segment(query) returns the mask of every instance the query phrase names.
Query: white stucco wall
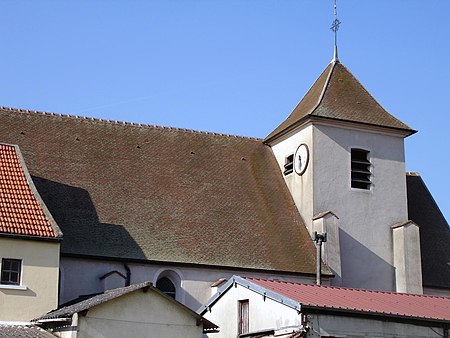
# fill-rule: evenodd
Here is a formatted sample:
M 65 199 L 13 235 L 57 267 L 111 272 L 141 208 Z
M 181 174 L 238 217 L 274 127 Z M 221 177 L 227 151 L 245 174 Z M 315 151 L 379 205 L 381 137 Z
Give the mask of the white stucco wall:
M 176 337 L 201 338 L 203 329 L 201 325 L 197 325 L 197 320 L 193 315 L 182 309 L 176 304 L 170 301 L 153 291 L 149 290 L 146 293 L 141 290 L 136 291 L 92 308 L 87 312 L 86 316 L 78 316 L 78 332 L 77 337 L 90 338 L 99 338 L 103 337 L 108 338 L 119 338 L 152 337 L 156 338 L 165 337 Z
M 130 263 L 129 265 L 131 272 L 131 284 L 134 284 L 146 281 L 150 281 L 155 284 L 159 274 L 165 271 L 170 270 L 180 275 L 181 279 L 181 288 L 177 294 L 177 300 L 184 304 L 195 311 L 202 305 L 208 301 L 212 295 L 212 291 L 211 284 L 222 278 L 229 278 L 234 275 L 240 275 L 258 278 L 273 279 L 311 283 L 315 282 L 315 276 L 307 277 L 269 273 L 263 273 L 248 271 L 227 270 L 216 268 L 200 268 L 176 266 L 166 266 L 154 264 L 144 264 Z M 61 259 L 62 273 L 61 280 L 64 287 L 61 291 L 60 296 L 60 302 L 66 302 L 84 294 L 90 294 L 104 291 L 102 282 L 99 277 L 113 270 L 117 270 L 125 275 L 126 273 L 122 263 L 118 262 L 104 261 L 89 259 L 62 257 Z M 324 283 L 328 283 L 325 279 Z
M 420 241 L 419 227 L 414 222 L 410 222 L 406 224 L 392 229 L 393 235 L 394 262 L 396 278 L 396 288 L 398 292 L 421 294 L 423 293 L 422 282 L 422 274 L 421 265 L 416 263 L 421 260 Z
M 399 323 L 381 320 L 359 318 L 348 316 L 339 316 L 319 314 L 308 314 L 308 325 L 311 327 L 307 337 L 321 337 L 325 336 L 350 337 L 388 337 L 395 338 L 406 337 L 410 338 L 439 337 L 443 337 L 443 329 L 438 327 L 432 327 L 415 325 L 408 323 Z
M 0 285 L 0 321 L 28 321 L 56 308 L 58 304 L 58 293 L 59 243 L 55 242 L 32 240 L 26 240 L 0 237 L 0 264 L 2 258 L 22 259 L 22 273 L 20 286 Z
M 203 316 L 220 327 L 220 332 L 208 335 L 208 337 L 215 338 L 222 338 L 237 337 L 238 331 L 238 304 L 239 300 L 249 300 L 249 332 L 257 331 L 267 329 L 278 329 L 291 326 L 299 327 L 301 324 L 301 317 L 296 310 L 286 306 L 269 298 L 265 298 L 261 295 L 238 284 L 225 291 L 227 292 L 211 307 L 211 312 L 207 311 Z
M 300 176 L 294 172 L 285 176 L 282 174 L 289 189 L 293 197 L 295 203 L 310 233 L 312 232 L 312 217 L 314 216 L 313 199 L 313 175 L 315 162 L 311 160 L 314 152 L 313 133 L 313 126 L 309 124 L 294 132 L 286 135 L 280 139 L 274 144 L 271 147 L 281 171 L 283 174 L 285 161 L 286 157 L 295 153 L 300 144 L 306 144 L 309 149 L 309 162 L 305 172 Z
M 331 270 L 334 275 L 332 282 L 334 286 L 341 286 L 342 282 L 342 271 L 340 247 L 339 232 L 339 220 L 336 215 L 330 212 L 319 218 L 313 220 L 313 231 L 320 234 L 327 233 L 327 241 L 321 245 L 322 253 L 322 258 Z
M 342 286 L 380 290 L 395 291 L 395 276 L 393 264 L 393 254 L 391 225 L 407 220 L 407 206 L 403 137 L 360 130 L 333 127 L 324 125 L 318 125 L 313 128 L 314 198 L 314 213 L 330 210 L 339 215 L 342 274 Z M 351 189 L 351 148 L 360 148 L 370 151 L 369 155 L 371 164 L 371 190 Z
M 283 177 L 312 236 L 313 231 L 312 216 L 330 210 L 339 217 L 339 242 L 341 257 L 341 279 L 336 279 L 337 285 L 389 291 L 396 291 L 391 225 L 407 220 L 407 204 L 403 137 L 399 135 L 389 134 L 367 130 L 354 129 L 347 126 L 335 126 L 316 124 L 307 124 L 288 134 L 271 146 L 282 172 L 286 156 L 293 153 L 301 143 L 306 143 L 310 151 L 310 161 L 306 172 L 301 176 L 293 173 Z M 355 189 L 351 187 L 351 148 L 360 148 L 370 151 L 372 185 L 370 190 Z M 329 242 L 324 246 L 336 244 Z

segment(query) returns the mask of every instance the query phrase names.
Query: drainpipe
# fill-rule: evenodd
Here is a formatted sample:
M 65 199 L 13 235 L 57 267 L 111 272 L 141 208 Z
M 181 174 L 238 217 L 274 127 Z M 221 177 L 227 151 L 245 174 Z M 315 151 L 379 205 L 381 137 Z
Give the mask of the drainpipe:
M 321 285 L 321 261 L 322 263 L 321 251 L 322 243 L 326 242 L 327 240 L 327 233 L 319 234 L 316 232 L 314 232 L 314 240 L 316 244 L 317 251 L 316 264 L 316 283 L 317 285 Z
M 123 263 L 124 267 L 126 271 L 126 285 L 124 286 L 130 286 L 131 278 L 131 271 L 128 265 L 126 264 L 128 263 Z

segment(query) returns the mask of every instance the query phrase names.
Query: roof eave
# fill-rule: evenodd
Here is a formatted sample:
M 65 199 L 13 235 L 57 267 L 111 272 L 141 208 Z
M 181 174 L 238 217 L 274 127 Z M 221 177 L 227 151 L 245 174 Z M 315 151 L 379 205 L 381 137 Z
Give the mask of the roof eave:
M 309 122 L 321 122 L 330 121 L 343 123 L 350 124 L 356 126 L 363 126 L 373 128 L 377 130 L 391 131 L 392 132 L 400 135 L 405 138 L 414 134 L 419 131 L 413 129 L 399 128 L 387 126 L 378 125 L 369 123 L 357 122 L 348 120 L 338 119 L 331 118 L 327 117 L 316 116 L 311 113 L 299 120 L 295 123 L 284 129 L 278 133 L 274 135 L 263 140 L 264 143 L 270 146 L 274 144 L 276 140 L 277 140 L 285 135 L 302 126 Z
M 86 254 L 73 253 L 69 253 L 62 251 L 61 253 L 61 257 L 69 257 L 86 259 L 99 260 L 134 263 L 151 264 L 162 264 L 172 266 L 194 267 L 201 268 L 213 268 L 227 270 L 250 272 L 262 272 L 266 273 L 268 272 L 279 275 L 280 274 L 286 275 L 301 276 L 315 278 L 316 274 L 316 271 L 306 272 L 296 271 L 280 270 L 265 268 L 248 267 L 225 265 L 220 265 L 200 263 L 189 262 L 163 261 L 159 260 L 143 259 L 120 257 L 103 256 Z M 336 276 L 330 272 L 322 272 L 322 277 L 331 278 Z
M 0 237 L 11 238 L 25 240 L 33 240 L 44 241 L 61 242 L 62 240 L 62 236 L 57 237 L 53 237 L 34 235 L 26 235 L 18 234 L 4 233 L 0 233 Z
M 450 324 L 450 321 L 445 319 L 410 316 L 399 314 L 391 313 L 375 312 L 353 309 L 338 308 L 328 307 L 309 305 L 302 304 L 302 309 L 307 312 L 330 313 L 343 315 L 350 316 L 355 316 L 369 318 L 381 318 L 385 320 L 387 318 L 393 321 L 402 321 L 400 322 L 409 321 L 417 321 L 427 323 L 438 323 L 446 325 Z
M 203 315 L 230 289 L 234 284 L 239 285 L 245 288 L 261 295 L 266 298 L 272 299 L 272 300 L 287 306 L 299 312 L 300 313 L 302 308 L 302 304 L 288 297 L 282 295 L 250 281 L 249 281 L 242 277 L 234 275 L 223 285 L 219 289 L 216 294 L 211 297 L 206 304 L 200 307 L 197 311 L 198 314 Z

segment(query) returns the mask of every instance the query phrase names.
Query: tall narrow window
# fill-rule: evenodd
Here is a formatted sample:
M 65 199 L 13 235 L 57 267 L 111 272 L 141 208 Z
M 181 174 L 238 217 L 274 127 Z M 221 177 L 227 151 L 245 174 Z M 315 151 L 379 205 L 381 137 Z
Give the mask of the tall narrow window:
M 167 277 L 163 277 L 159 279 L 156 284 L 156 288 L 158 289 L 165 294 L 174 299 L 176 299 L 176 288 L 172 281 L 168 278 Z
M 356 149 L 351 149 L 351 187 L 353 188 L 369 190 L 371 183 L 371 173 L 370 168 L 371 164 L 369 160 L 369 151 L 355 148 Z
M 238 305 L 238 335 L 249 332 L 249 301 L 248 299 L 246 300 L 239 300 Z
M 1 275 L 0 284 L 15 285 L 20 285 L 21 264 L 21 260 L 17 259 L 2 258 L 1 271 Z
M 294 154 L 291 154 L 285 158 L 284 170 L 283 174 L 286 175 L 287 175 L 293 172 L 293 166 Z

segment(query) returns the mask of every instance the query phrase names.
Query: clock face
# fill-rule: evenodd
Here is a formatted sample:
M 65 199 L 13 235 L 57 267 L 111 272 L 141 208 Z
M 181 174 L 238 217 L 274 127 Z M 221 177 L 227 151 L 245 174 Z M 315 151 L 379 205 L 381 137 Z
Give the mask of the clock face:
M 302 175 L 305 171 L 308 165 L 309 159 L 309 150 L 306 144 L 301 144 L 297 149 L 294 156 L 294 168 L 295 172 L 299 175 Z

